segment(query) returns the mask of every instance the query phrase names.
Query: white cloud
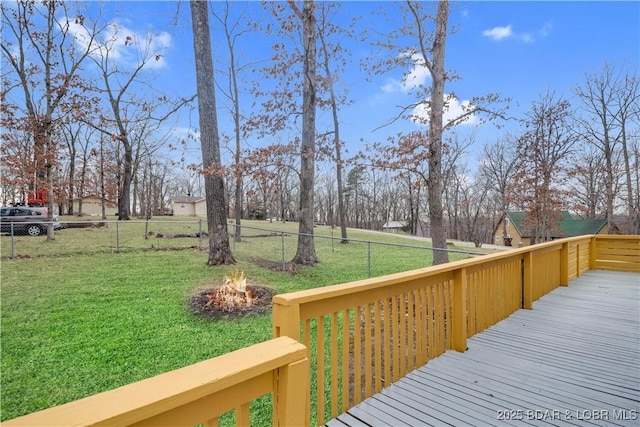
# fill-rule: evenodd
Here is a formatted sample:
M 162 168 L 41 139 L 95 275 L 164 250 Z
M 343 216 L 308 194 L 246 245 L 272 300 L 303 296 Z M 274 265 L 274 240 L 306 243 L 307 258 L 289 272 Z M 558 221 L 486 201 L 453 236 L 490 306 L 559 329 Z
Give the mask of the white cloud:
M 496 41 L 508 38 L 515 38 L 526 43 L 534 43 L 538 37 L 540 38 L 547 37 L 550 33 L 552 29 L 552 23 L 547 21 L 541 28 L 534 32 L 519 33 L 514 31 L 511 25 L 503 26 L 498 26 L 491 29 L 485 30 L 482 33 L 483 36 L 491 38 Z
M 545 37 L 549 35 L 553 27 L 553 26 L 552 22 L 548 22 L 544 24 L 544 25 L 539 31 L 538 29 L 538 33 L 541 37 Z
M 526 43 L 531 43 L 535 41 L 533 35 L 526 33 L 524 34 L 523 34 L 519 37 Z
M 503 27 L 498 26 L 488 30 L 484 30 L 482 33 L 483 36 L 489 37 L 497 41 L 510 37 L 514 34 L 513 33 L 511 25 L 507 25 L 509 26 Z
M 380 87 L 380 90 L 384 93 L 408 92 L 410 90 L 425 84 L 430 78 L 430 74 L 427 67 L 426 67 L 424 58 L 421 54 L 415 53 L 411 54 L 407 53 L 403 53 L 399 56 L 410 57 L 413 64 L 411 69 L 405 74 L 401 80 L 394 79 L 390 78 L 386 80 L 385 84 Z
M 402 84 L 398 80 L 389 78 L 384 85 L 380 88 L 383 92 L 388 93 L 394 93 L 402 89 Z
M 109 58 L 117 62 L 136 65 L 142 60 L 148 60 L 146 68 L 163 68 L 166 64 L 164 53 L 172 44 L 172 36 L 166 32 L 162 32 L 155 34 L 151 32 L 136 31 L 115 21 L 110 24 L 92 41 L 89 33 L 85 27 L 77 22 L 73 21 L 69 23 L 69 30 L 79 45 L 86 49 L 89 43 L 93 43 L 92 50 L 95 55 L 108 52 Z
M 445 103 L 445 109 L 443 117 L 443 126 L 445 126 L 454 120 L 458 119 L 464 114 L 470 110 L 468 109 L 472 106 L 470 100 L 463 100 L 461 103 L 455 96 L 446 94 L 443 96 Z M 421 104 L 415 108 L 412 113 L 415 123 L 424 124 L 428 122 L 429 107 L 425 104 Z M 475 125 L 479 123 L 478 117 L 471 113 L 460 125 Z
M 424 57 L 420 53 L 415 53 L 410 56 L 413 62 L 413 66 L 411 70 L 405 75 L 402 81 L 402 87 L 405 92 L 409 90 L 420 86 L 424 84 L 431 77 L 428 69 L 426 66 Z

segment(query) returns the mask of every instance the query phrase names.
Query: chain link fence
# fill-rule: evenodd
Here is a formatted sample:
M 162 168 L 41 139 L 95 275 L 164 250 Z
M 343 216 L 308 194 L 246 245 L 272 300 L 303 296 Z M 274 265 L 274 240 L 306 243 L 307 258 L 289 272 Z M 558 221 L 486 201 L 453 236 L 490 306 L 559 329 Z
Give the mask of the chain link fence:
M 4 229 L 0 238 L 0 256 L 5 259 L 122 253 L 137 251 L 153 251 L 192 250 L 202 252 L 206 258 L 209 242 L 206 220 L 160 220 L 152 219 L 125 221 L 59 221 L 61 228 L 55 231 L 53 241 L 47 241 L 46 232 L 37 236 L 16 232 L 11 228 Z M 411 244 L 403 243 L 399 237 L 387 232 L 377 242 L 374 237 L 370 240 L 348 238 L 348 244 L 343 243 L 339 230 L 326 226 L 317 226 L 314 235 L 316 253 L 321 263 L 340 257 L 343 262 L 347 260 L 358 277 L 373 277 L 384 271 L 401 271 L 429 266 L 431 262 L 433 249 L 428 242 L 416 241 Z M 230 223 L 228 229 L 230 244 L 234 257 L 238 260 L 257 263 L 274 270 L 286 271 L 296 268 L 289 263 L 296 253 L 298 233 L 290 232 L 291 224 L 273 222 L 261 227 L 240 225 L 241 238 L 238 243 L 234 238 L 236 224 Z M 486 253 L 460 248 L 449 248 L 450 259 L 458 259 Z

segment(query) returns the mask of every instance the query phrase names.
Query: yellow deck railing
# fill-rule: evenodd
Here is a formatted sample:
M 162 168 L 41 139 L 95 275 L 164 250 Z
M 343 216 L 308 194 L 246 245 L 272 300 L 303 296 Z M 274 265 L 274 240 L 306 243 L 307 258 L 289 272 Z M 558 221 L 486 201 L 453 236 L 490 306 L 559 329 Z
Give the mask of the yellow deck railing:
M 96 425 L 113 426 L 195 426 L 199 424 L 217 427 L 219 415 L 235 408 L 236 425 L 250 426 L 249 402 L 265 394 L 273 393 L 274 409 L 273 425 L 294 426 L 305 424 L 304 410 L 309 368 L 305 347 L 290 338 L 281 337 L 141 381 L 62 405 L 4 422 L 3 426 L 92 426 Z
M 344 284 L 275 296 L 273 300 L 273 339 L 247 348 L 129 385 L 5 422 L 6 426 L 29 425 L 217 425 L 219 415 L 235 408 L 236 425 L 250 425 L 249 402 L 270 392 L 273 396 L 273 425 L 288 426 L 319 424 L 341 413 L 449 349 L 465 351 L 467 338 L 502 320 L 520 308 L 532 308 L 532 302 L 590 269 L 640 272 L 640 236 L 596 236 L 590 235 L 560 240 L 428 268 Z
M 594 236 L 590 235 L 560 240 L 423 269 L 344 284 L 275 296 L 273 310 L 273 336 L 290 336 L 305 344 L 311 364 L 308 418 L 312 423 L 321 424 L 341 413 L 449 349 L 465 351 L 466 339 L 507 317 L 520 308 L 531 308 L 534 301 L 559 286 L 567 286 L 570 280 L 590 269 L 610 269 L 626 271 L 640 271 L 640 236 Z

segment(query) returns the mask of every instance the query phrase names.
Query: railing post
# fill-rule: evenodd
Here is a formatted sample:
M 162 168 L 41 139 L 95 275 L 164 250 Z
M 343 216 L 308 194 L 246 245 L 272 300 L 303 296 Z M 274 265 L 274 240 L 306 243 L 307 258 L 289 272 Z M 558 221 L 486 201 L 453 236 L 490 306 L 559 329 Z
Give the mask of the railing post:
M 300 309 L 298 304 L 290 305 L 283 305 L 273 300 L 272 314 L 273 334 L 273 338 L 284 336 L 287 336 L 300 342 Z
M 275 379 L 273 407 L 273 426 L 309 426 L 310 420 L 309 384 L 310 374 L 309 359 L 305 359 L 288 365 L 279 369 Z
M 581 275 L 580 256 L 581 256 L 580 251 L 580 243 L 579 241 L 576 245 L 576 277 L 578 277 Z
M 524 254 L 523 261 L 523 281 L 522 308 L 524 309 L 532 309 L 533 295 L 533 254 L 531 249 Z
M 589 249 L 589 269 L 591 270 L 595 270 L 596 268 L 596 255 L 597 239 L 595 235 L 591 237 Z
M 453 283 L 452 312 L 452 346 L 454 350 L 461 352 L 467 351 L 467 303 L 466 299 L 467 295 L 467 273 L 466 268 L 459 268 L 454 271 Z
M 560 286 L 569 286 L 569 242 L 563 242 L 560 252 Z

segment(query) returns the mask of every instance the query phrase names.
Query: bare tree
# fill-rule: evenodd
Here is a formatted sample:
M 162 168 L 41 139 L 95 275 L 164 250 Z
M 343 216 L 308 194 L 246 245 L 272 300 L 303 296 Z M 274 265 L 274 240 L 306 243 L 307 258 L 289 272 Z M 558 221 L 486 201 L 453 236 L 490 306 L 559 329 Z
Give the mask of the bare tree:
M 600 74 L 586 74 L 584 83 L 577 87 L 575 91 L 582 103 L 582 109 L 584 114 L 580 120 L 582 137 L 591 144 L 599 149 L 604 158 L 605 179 L 606 212 L 610 233 L 614 228 L 613 218 L 617 193 L 617 171 L 620 167 L 624 167 L 624 179 L 626 186 L 627 211 L 633 228 L 639 224 L 638 213 L 634 207 L 635 203 L 631 176 L 630 159 L 627 140 L 629 128 L 633 122 L 638 123 L 638 108 L 640 94 L 638 90 L 639 82 L 637 76 L 622 73 L 609 64 L 605 64 Z M 622 151 L 622 166 L 616 162 L 617 154 Z
M 574 115 L 569 102 L 561 98 L 556 98 L 551 90 L 532 103 L 524 123 L 528 130 L 519 138 L 517 147 L 519 162 L 517 166 L 516 181 L 517 195 L 527 212 L 523 223 L 531 230 L 531 243 L 550 240 L 553 233 L 558 231 L 558 223 L 561 218 L 561 210 L 565 205 L 566 196 L 562 188 L 556 185 L 565 167 L 564 163 L 573 150 L 573 146 L 577 139 L 571 119 Z
M 46 188 L 48 192 L 47 198 L 49 227 L 47 233 L 47 239 L 51 241 L 54 237 L 53 222 L 53 204 L 54 200 L 53 177 L 53 168 L 56 160 L 57 146 L 52 136 L 59 120 L 59 110 L 62 104 L 74 90 L 81 65 L 95 47 L 92 41 L 101 31 L 80 13 L 72 14 L 69 3 L 51 0 L 40 2 L 22 0 L 11 4 L 6 2 L 0 4 L 2 15 L 2 25 L 7 31 L 3 33 L 3 42 L 0 46 L 3 56 L 17 77 L 18 83 L 14 86 L 22 91 L 21 96 L 29 128 L 33 136 L 35 163 L 35 177 L 30 186 L 32 190 Z M 83 27 L 86 32 L 89 43 L 82 45 L 77 44 L 72 36 L 74 27 Z
M 626 232 L 630 234 L 640 234 L 640 211 L 637 206 L 639 205 L 638 199 L 640 195 L 634 191 L 633 182 L 633 174 L 631 166 L 631 158 L 630 139 L 632 138 L 631 129 L 637 129 L 640 124 L 640 79 L 635 75 L 626 74 L 625 76 L 619 78 L 616 83 L 614 98 L 618 112 L 616 119 L 620 130 L 620 139 L 624 166 L 627 212 L 629 219 L 629 223 Z
M 603 157 L 598 149 L 593 146 L 588 144 L 584 144 L 584 149 L 578 151 L 572 158 L 572 163 L 569 168 L 571 179 L 569 184 L 570 192 L 572 196 L 572 207 L 575 212 L 582 217 L 588 219 L 594 219 L 606 216 L 606 193 L 604 185 L 606 181 L 606 170 Z
M 490 218 L 490 200 L 491 182 L 486 180 L 487 176 L 479 175 L 479 179 L 472 181 L 465 168 L 461 168 L 461 170 L 457 171 L 455 180 L 458 182 L 459 194 L 459 202 L 456 207 L 459 211 L 461 234 L 461 240 L 470 241 L 474 242 L 476 247 L 481 247 L 482 243 L 487 240 L 487 236 L 490 232 L 490 224 L 487 228 L 488 219 Z
M 241 242 L 241 226 L 243 202 L 243 172 L 241 166 L 241 156 L 243 133 L 243 125 L 242 120 L 239 75 L 245 66 L 240 65 L 236 55 L 238 50 L 237 45 L 238 40 L 248 31 L 240 25 L 245 19 L 243 12 L 233 20 L 230 11 L 230 2 L 226 0 L 220 13 L 213 13 L 214 18 L 218 21 L 223 32 L 229 58 L 227 66 L 228 72 L 228 88 L 224 90 L 220 84 L 221 91 L 230 102 L 230 112 L 234 126 L 233 138 L 234 142 L 234 165 L 233 170 L 235 179 L 234 198 L 234 217 L 235 221 L 234 234 L 234 242 Z
M 329 98 L 324 102 L 330 106 L 332 120 L 333 150 L 336 169 L 338 221 L 341 232 L 341 243 L 348 243 L 344 198 L 343 166 L 344 167 L 342 148 L 343 144 L 340 135 L 339 104 L 346 104 L 346 98 L 338 96 L 336 88 L 338 82 L 339 64 L 345 62 L 341 55 L 346 54 L 340 43 L 331 43 L 330 38 L 337 34 L 347 37 L 351 34 L 345 29 L 332 24 L 329 15 L 338 3 L 322 2 L 319 9 L 320 13 L 318 36 L 320 41 L 321 57 L 320 66 L 324 73 L 324 77 L 320 83 Z
M 61 139 L 65 142 L 68 152 L 67 185 L 67 215 L 73 215 L 74 213 L 73 201 L 76 194 L 76 167 L 77 149 L 82 136 L 83 126 L 76 123 L 65 123 L 61 126 L 60 133 Z
M 316 121 L 316 28 L 315 5 L 313 0 L 304 0 L 302 11 L 298 8 L 293 0 L 289 0 L 289 4 L 302 24 L 303 64 L 303 95 L 302 118 L 302 134 L 300 156 L 300 197 L 298 218 L 299 222 L 299 234 L 296 252 L 292 262 L 301 265 L 312 265 L 318 262 L 315 251 L 313 221 L 314 223 L 314 190 Z
M 197 85 L 202 162 L 204 170 L 208 228 L 209 232 L 209 250 L 208 265 L 235 264 L 229 244 L 225 198 L 225 188 L 221 161 L 215 95 L 214 74 L 209 25 L 208 2 L 202 1 L 190 1 L 192 20 Z
M 455 79 L 455 74 L 445 70 L 445 54 L 449 15 L 449 2 L 426 3 L 406 0 L 403 10 L 403 25 L 387 34 L 388 38 L 375 44 L 389 53 L 375 62 L 371 68 L 378 75 L 399 67 L 405 68 L 404 81 L 408 82 L 412 70 L 425 70 L 431 78 L 431 84 L 427 86 L 421 82 L 412 87 L 410 92 L 416 97 L 416 102 L 401 107 L 398 115 L 390 120 L 388 124 L 402 118 L 428 127 L 427 131 L 415 131 L 400 137 L 395 151 L 405 157 L 405 162 L 416 164 L 422 162 L 428 165 L 426 180 L 428 195 L 428 206 L 434 252 L 433 264 L 449 262 L 446 250 L 446 232 L 442 199 L 443 187 L 443 132 L 460 124 L 467 123 L 479 113 L 485 113 L 489 118 L 502 117 L 502 111 L 493 110 L 488 106 L 501 100 L 494 94 L 474 98 L 467 103 L 462 104 L 463 112 L 457 116 L 445 121 L 444 113 L 454 99 L 453 95 L 445 94 L 445 82 Z M 428 7 L 436 7 L 436 12 L 429 11 Z
M 508 212 L 510 200 L 509 191 L 514 178 L 514 169 L 517 159 L 514 148 L 515 144 L 510 141 L 510 137 L 506 137 L 501 139 L 496 140 L 493 144 L 484 146 L 480 166 L 480 175 L 500 197 L 500 207 L 501 217 L 505 218 Z M 507 237 L 507 228 L 506 221 L 503 221 L 503 242 Z
M 122 148 L 122 157 L 118 159 L 121 173 L 120 180 L 120 191 L 118 199 L 118 216 L 120 220 L 128 220 L 132 212 L 131 205 L 132 186 L 136 167 L 135 149 L 147 140 L 149 134 L 185 105 L 192 101 L 195 96 L 187 99 L 171 100 L 166 95 L 157 93 L 145 80 L 144 72 L 162 59 L 162 53 L 154 45 L 154 35 L 150 34 L 143 40 L 135 39 L 131 36 L 114 31 L 113 35 L 106 41 L 98 44 L 99 54 L 91 57 L 99 69 L 100 78 L 92 89 L 105 98 L 106 107 L 95 106 L 96 120 L 91 120 L 78 111 L 76 117 L 118 142 Z M 137 59 L 133 64 L 125 64 L 119 60 L 119 49 L 123 43 L 125 48 L 136 50 Z M 140 86 L 144 86 L 145 91 L 140 91 Z

